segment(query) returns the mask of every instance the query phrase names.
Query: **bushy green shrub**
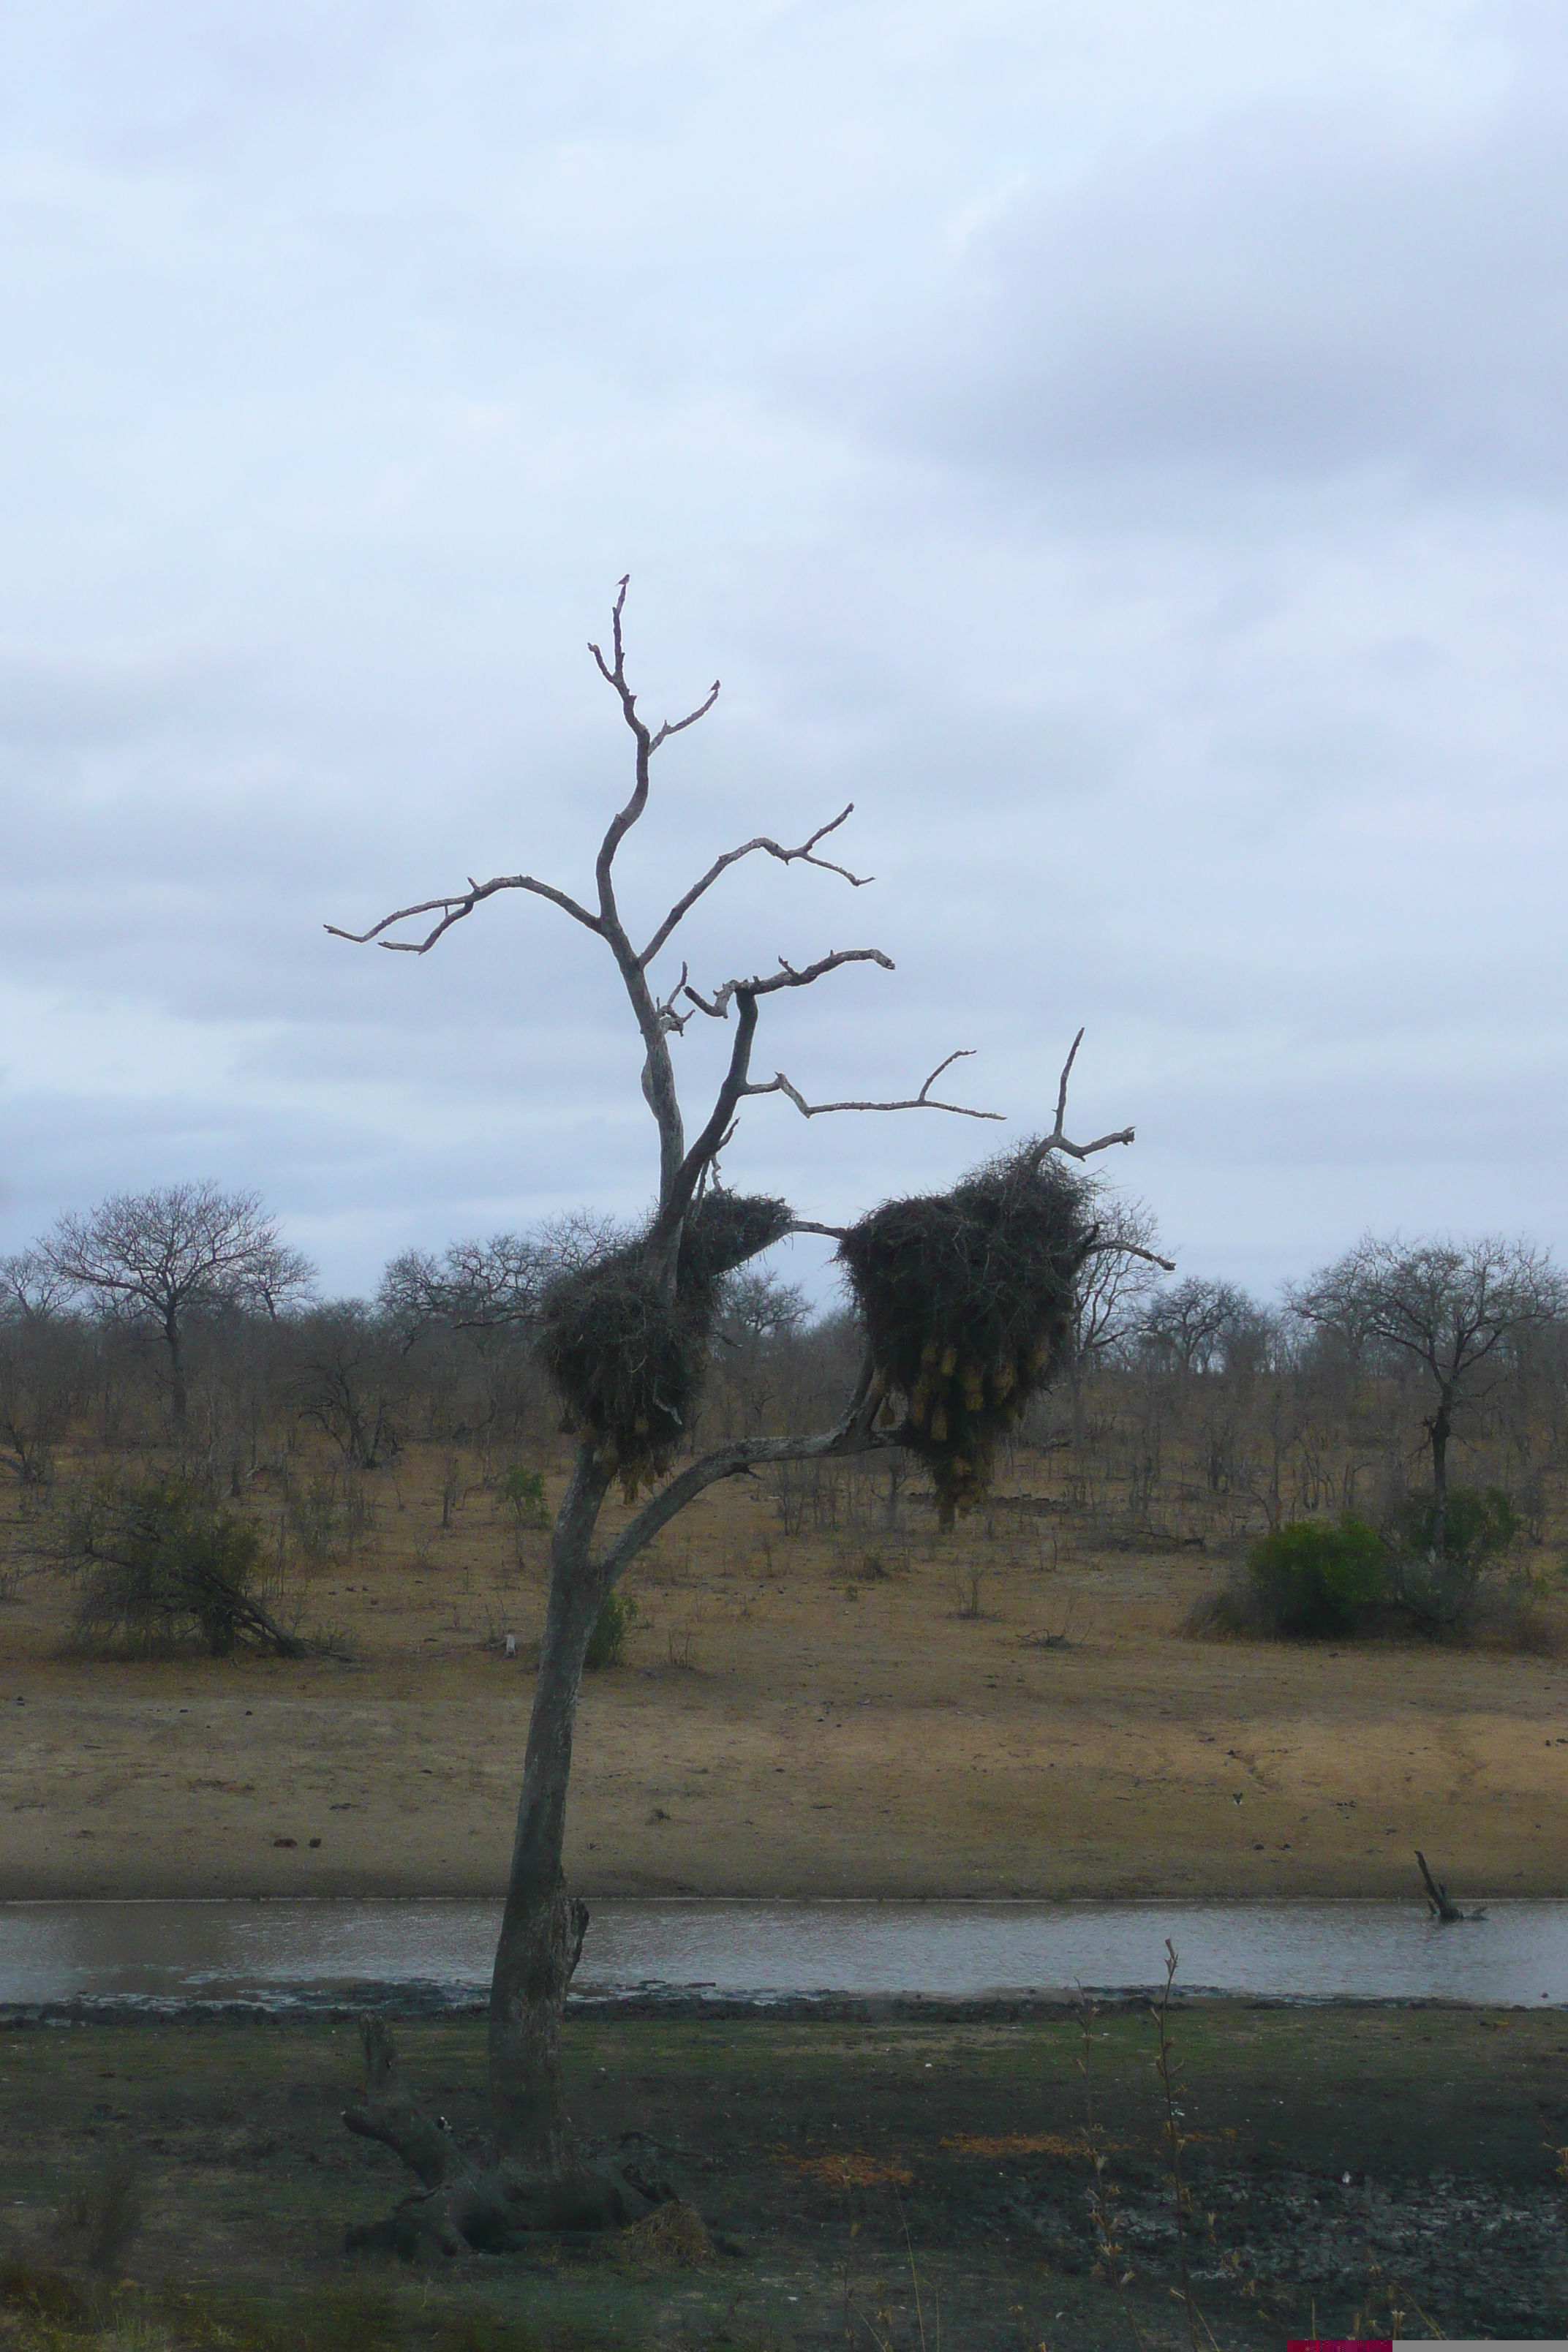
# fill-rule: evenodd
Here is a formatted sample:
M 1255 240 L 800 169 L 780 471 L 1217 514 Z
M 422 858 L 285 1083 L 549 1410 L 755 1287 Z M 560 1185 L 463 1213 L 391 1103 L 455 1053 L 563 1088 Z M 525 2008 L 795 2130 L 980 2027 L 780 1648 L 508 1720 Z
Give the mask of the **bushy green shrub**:
M 1439 1551 L 1436 1502 L 1430 1495 L 1411 1497 L 1394 1516 L 1388 1531 L 1392 1584 L 1395 1597 L 1415 1620 L 1433 1629 L 1455 1624 L 1469 1614 L 1482 1573 L 1506 1551 L 1519 1530 L 1518 1516 L 1508 1495 L 1497 1486 L 1480 1489 L 1458 1486 L 1448 1488 Z
M 1518 1533 L 1519 1518 L 1508 1493 L 1495 1486 L 1481 1489 L 1458 1486 L 1448 1488 L 1444 1519 L 1443 1551 L 1449 1559 L 1479 1567 L 1505 1552 Z M 1435 1499 L 1430 1496 L 1411 1497 L 1395 1517 L 1394 1528 L 1400 1549 L 1413 1555 L 1429 1554 L 1436 1545 L 1437 1517 Z
M 1350 1632 L 1369 1605 L 1383 1597 L 1387 1583 L 1384 1547 L 1375 1529 L 1348 1512 L 1331 1526 L 1310 1520 L 1292 1522 L 1268 1533 L 1253 1547 L 1247 1560 L 1249 1596 L 1264 1631 L 1289 1638 L 1333 1636 Z
M 504 1472 L 498 1483 L 498 1490 L 501 1498 L 510 1508 L 520 1528 L 542 1528 L 548 1523 L 545 1484 L 542 1473 L 521 1464 L 513 1464 Z
M 596 1670 L 621 1665 L 625 1663 L 630 1628 L 637 1613 L 635 1599 L 616 1589 L 607 1597 L 589 1641 L 584 1659 L 586 1669 Z

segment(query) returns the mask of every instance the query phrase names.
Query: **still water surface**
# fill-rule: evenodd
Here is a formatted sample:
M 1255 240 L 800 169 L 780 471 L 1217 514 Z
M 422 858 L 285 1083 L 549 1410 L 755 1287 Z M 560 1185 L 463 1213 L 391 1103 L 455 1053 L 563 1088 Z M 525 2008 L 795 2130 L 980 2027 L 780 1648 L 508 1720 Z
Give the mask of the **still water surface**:
M 1178 1947 L 1181 1987 L 1285 1997 L 1429 1998 L 1504 2004 L 1568 2003 L 1568 1901 L 1499 1902 L 1482 1922 L 1438 1928 L 1415 1903 L 1301 1902 L 1285 1904 L 828 1902 L 605 1898 L 595 1901 L 574 1990 L 613 1996 L 657 1988 L 773 1998 L 811 1993 L 966 1995 L 1024 1990 L 1152 1988 L 1162 1977 L 1165 1937 Z M 487 1986 L 500 1906 L 464 1899 L 297 1901 L 52 1902 L 0 1905 L 0 2003 L 30 2004 L 82 1999 L 263 2000 L 282 2005 L 353 1996 L 355 1988 L 428 1988 L 470 1999 Z

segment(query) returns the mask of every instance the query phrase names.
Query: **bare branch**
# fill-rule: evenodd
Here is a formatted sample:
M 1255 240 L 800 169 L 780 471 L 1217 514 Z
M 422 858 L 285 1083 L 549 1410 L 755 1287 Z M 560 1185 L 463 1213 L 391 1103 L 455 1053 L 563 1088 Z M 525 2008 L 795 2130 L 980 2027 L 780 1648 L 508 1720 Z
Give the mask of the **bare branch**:
M 780 957 L 781 971 L 772 976 L 729 980 L 708 1000 L 688 983 L 681 992 L 703 1013 L 714 1019 L 727 1019 L 730 1002 L 738 994 L 753 998 L 788 988 L 808 986 L 826 974 L 849 963 L 870 961 L 887 971 L 897 969 L 890 958 L 878 949 L 863 949 L 834 952 L 798 971 Z
M 666 1187 L 650 1245 L 655 1251 L 672 1243 L 687 1208 L 710 1164 L 733 1130 L 733 1113 L 744 1092 L 757 1017 L 755 998 L 748 987 L 739 990 L 740 1010 L 730 1065 L 705 1127 Z
M 805 1118 L 839 1111 L 900 1111 L 925 1108 L 989 1121 L 1001 1121 L 1005 1115 L 950 1103 L 931 1097 L 930 1089 L 939 1077 L 957 1059 L 970 1057 L 976 1049 L 959 1049 L 946 1057 L 928 1077 L 915 1097 L 887 1101 L 848 1100 L 812 1105 L 806 1101 L 782 1071 L 777 1073 L 772 1082 L 749 1084 L 743 1090 L 747 1095 L 784 1094 Z M 830 1228 L 797 1228 L 830 1232 Z
M 677 1000 L 684 992 L 688 992 L 689 965 L 683 961 L 679 978 L 665 1000 L 656 1000 L 655 1008 L 660 1027 L 666 1032 L 680 1035 L 692 1016 L 690 1011 L 683 1014 L 676 1011 Z
M 612 1547 L 601 1566 L 611 1584 L 659 1532 L 707 1487 L 724 1479 L 781 1463 L 849 1456 L 894 1450 L 903 1444 L 901 1432 L 877 1432 L 872 1425 L 881 1397 L 874 1379 L 874 1363 L 868 1349 L 849 1402 L 837 1423 L 829 1431 L 809 1436 L 742 1439 L 721 1447 L 692 1464 L 647 1503 Z
M 1142 1245 L 1121 1240 L 1113 1239 L 1092 1243 L 1083 1253 L 1083 1261 L 1100 1255 L 1111 1255 L 1137 1258 L 1170 1273 L 1175 1271 L 1175 1263 Z
M 495 877 L 481 885 L 470 881 L 468 891 L 461 897 L 448 897 L 415 904 L 389 914 L 362 935 L 330 924 L 323 925 L 328 934 L 356 944 L 376 942 L 387 950 L 423 954 L 429 951 L 449 928 L 470 914 L 478 904 L 502 891 L 521 890 L 545 898 L 597 935 L 604 931 L 601 920 L 567 894 L 534 877 L 523 874 Z M 443 919 L 420 941 L 388 940 L 379 936 L 394 924 L 440 909 Z
M 855 805 L 850 803 L 840 814 L 817 829 L 802 845 L 787 849 L 768 836 L 758 836 L 722 855 L 699 881 L 673 907 L 637 961 L 646 969 L 691 908 L 730 866 L 755 852 L 763 851 L 783 863 L 802 862 L 841 876 L 856 887 L 864 887 L 875 877 L 857 876 L 847 867 L 812 855 L 818 842 L 845 824 Z M 659 740 L 665 733 L 679 731 L 672 728 L 661 730 Z M 689 719 L 679 722 L 683 727 L 693 722 Z M 703 709 L 711 706 L 711 696 Z
M 1081 1161 L 1113 1145 L 1131 1145 L 1134 1139 L 1134 1129 L 1131 1127 L 1109 1133 L 1086 1144 L 1076 1144 L 1065 1136 L 1064 1126 L 1068 1090 L 1071 1071 L 1085 1032 L 1081 1025 L 1074 1039 L 1060 1076 L 1055 1121 L 1052 1131 L 1039 1142 L 1035 1154 L 1037 1164 L 1050 1151 L 1057 1150 Z
M 695 724 L 711 709 L 721 691 L 721 682 L 716 678 L 701 704 L 678 721 L 665 721 L 651 738 L 649 745 L 650 753 L 659 748 L 666 740 Z
M 854 962 L 869 961 L 889 971 L 897 970 L 893 961 L 881 950 L 872 948 L 831 952 L 809 966 L 797 970 L 780 956 L 780 971 L 766 978 L 749 980 L 742 984 L 754 997 L 788 989 L 809 986 L 825 974 Z

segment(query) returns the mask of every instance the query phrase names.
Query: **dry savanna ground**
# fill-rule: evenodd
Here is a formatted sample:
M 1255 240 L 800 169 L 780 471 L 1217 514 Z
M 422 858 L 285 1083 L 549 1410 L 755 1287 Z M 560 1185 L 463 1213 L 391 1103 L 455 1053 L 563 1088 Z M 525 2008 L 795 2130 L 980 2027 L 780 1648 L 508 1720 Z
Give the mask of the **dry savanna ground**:
M 1462 1894 L 1563 1894 L 1568 1878 L 1568 1668 L 1559 1656 L 1385 1641 L 1364 1645 L 1194 1642 L 1179 1631 L 1187 1607 L 1225 1571 L 1212 1551 L 1108 1550 L 1049 1495 L 1041 1467 L 1022 1463 L 997 1510 L 942 1536 L 921 1498 L 863 1498 L 855 1525 L 786 1530 L 773 1494 L 739 1481 L 699 1503 L 629 1580 L 637 1611 L 626 1663 L 587 1677 L 576 1753 L 568 1867 L 584 1891 L 881 1895 L 1409 1894 L 1419 1844 Z M 414 1448 L 364 1485 L 353 1522 L 288 1562 L 279 1603 L 329 1644 L 303 1661 L 117 1658 L 69 1650 L 70 1584 L 43 1570 L 5 1579 L 0 1613 L 0 1895 L 494 1892 L 502 1885 L 542 1606 L 543 1534 L 517 1528 L 492 1486 L 452 1481 L 445 1454 Z
M 345 2253 L 344 2227 L 384 2216 L 407 2179 L 386 2151 L 344 2132 L 339 2113 L 358 2084 L 358 2039 L 348 2018 L 100 2019 L 0 2035 L 0 2345 L 8 2352 L 1039 2352 L 1274 2351 L 1295 2336 L 1550 2338 L 1568 2305 L 1562 2197 L 1568 2122 L 1562 2012 L 1179 2001 L 1173 2014 L 1194 2332 L 1178 2294 L 1182 2260 L 1152 2021 L 1134 2005 L 1107 2007 L 1082 2031 L 1069 2011 L 1045 2007 L 987 2018 L 574 2016 L 563 2038 L 567 2091 L 579 2128 L 601 2147 L 647 2135 L 703 2231 L 659 2226 L 413 2269 L 384 2254 Z M 406 2072 L 465 2139 L 484 2117 L 484 2023 L 472 2017 L 399 2025 Z M 1120 2305 L 1089 2200 L 1086 2094 L 1092 2101 L 1128 2308 Z

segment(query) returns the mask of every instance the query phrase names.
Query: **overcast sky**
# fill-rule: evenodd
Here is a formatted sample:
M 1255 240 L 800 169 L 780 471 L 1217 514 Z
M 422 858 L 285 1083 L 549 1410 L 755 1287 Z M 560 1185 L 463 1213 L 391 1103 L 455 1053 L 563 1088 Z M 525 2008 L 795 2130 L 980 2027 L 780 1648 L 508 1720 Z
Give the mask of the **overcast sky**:
M 1373 1228 L 1528 1231 L 1564 1251 L 1564 623 L 1568 611 L 1568 20 L 1558 7 L 1373 0 L 683 0 L 542 8 L 478 0 L 62 0 L 7 10 L 0 105 L 0 372 L 3 1248 L 114 1191 L 201 1176 L 260 1190 L 337 1290 L 372 1287 L 387 1255 L 590 1204 L 633 1213 L 656 1172 L 635 1034 L 604 950 L 539 901 L 500 898 L 421 960 L 342 945 L 322 929 L 519 867 L 586 892 L 599 831 L 627 787 L 629 738 L 585 651 L 626 571 L 629 668 L 655 720 L 724 685 L 712 715 L 658 754 L 650 814 L 624 852 L 623 900 L 647 926 L 721 847 L 763 830 L 792 842 L 853 799 L 839 844 L 869 888 L 758 859 L 712 894 L 684 948 L 699 982 L 859 943 L 893 956 L 767 1008 L 757 1059 L 817 1098 L 910 1090 L 955 1046 L 966 1098 L 1009 1120 L 801 1118 L 776 1097 L 749 1109 L 724 1171 L 837 1221 L 1048 1121 L 1064 1049 L 1086 1024 L 1069 1125 L 1139 1129 L 1114 1173 L 1152 1203 L 1184 1266 L 1269 1289 Z M 696 1112 L 725 1040 L 700 1022 L 677 1050 Z

